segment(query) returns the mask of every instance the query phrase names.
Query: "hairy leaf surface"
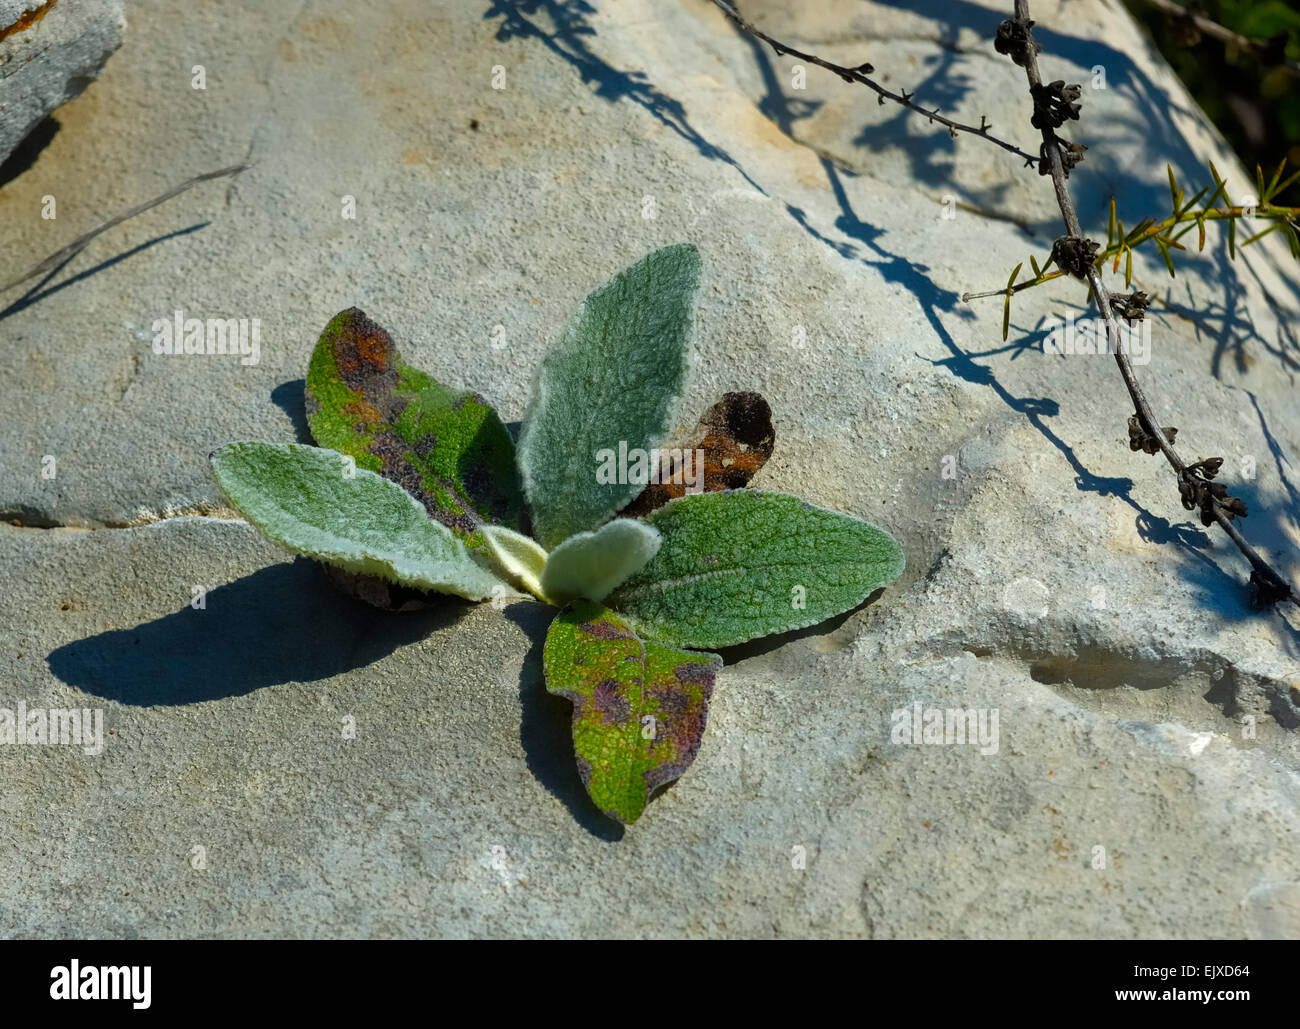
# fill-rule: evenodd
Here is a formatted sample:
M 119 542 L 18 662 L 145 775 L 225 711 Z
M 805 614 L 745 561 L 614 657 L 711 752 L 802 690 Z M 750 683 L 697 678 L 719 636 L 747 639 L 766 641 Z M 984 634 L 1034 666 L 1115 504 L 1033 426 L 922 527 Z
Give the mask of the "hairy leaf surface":
M 664 541 L 654 559 L 607 598 L 606 604 L 629 617 L 638 630 L 652 638 L 686 647 L 720 647 L 817 623 L 853 607 L 903 572 L 905 555 L 886 531 L 859 519 L 814 506 L 787 494 L 741 490 L 684 496 L 651 513 L 644 521 L 660 531 Z
M 504 578 L 517 583 L 538 598 L 543 599 L 541 577 L 548 555 L 534 540 L 507 528 L 493 525 L 485 525 L 480 529 L 487 543 L 487 553 Z
M 235 507 L 269 538 L 295 551 L 357 573 L 376 576 L 408 586 L 454 594 L 472 600 L 486 599 L 501 582 L 476 562 L 463 543 L 441 524 L 430 519 L 424 507 L 401 487 L 371 471 L 355 467 L 351 459 L 335 451 L 295 444 L 281 445 L 243 441 L 221 447 L 211 458 L 216 479 Z
M 601 451 L 654 449 L 671 429 L 674 406 L 685 382 L 693 300 L 701 267 L 696 247 L 684 244 L 666 247 L 646 257 L 589 294 L 556 348 L 544 359 L 521 435 L 518 458 L 538 540 L 549 551 L 569 536 L 598 527 L 640 492 L 645 482 L 598 482 L 597 468 Z
M 661 540 L 658 531 L 641 522 L 620 519 L 606 524 L 594 532 L 577 534 L 564 541 L 548 556 L 541 577 L 541 587 L 544 595 L 554 603 L 561 604 L 579 598 L 599 602 L 631 575 L 642 568 L 660 548 Z

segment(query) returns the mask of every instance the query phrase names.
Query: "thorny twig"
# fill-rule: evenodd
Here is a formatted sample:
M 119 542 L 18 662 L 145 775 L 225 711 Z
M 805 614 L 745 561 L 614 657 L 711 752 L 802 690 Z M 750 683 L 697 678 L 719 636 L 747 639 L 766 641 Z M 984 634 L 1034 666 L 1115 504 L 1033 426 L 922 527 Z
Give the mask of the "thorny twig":
M 1130 424 L 1131 446 L 1152 453 L 1158 448 L 1176 472 L 1185 508 L 1201 507 L 1203 521 L 1215 520 L 1252 565 L 1251 586 L 1256 605 L 1265 607 L 1286 599 L 1300 606 L 1300 599 L 1284 578 L 1259 555 L 1230 521 L 1244 512 L 1244 505 L 1228 496 L 1221 485 L 1209 482 L 1218 471 L 1218 463 L 1203 462 L 1187 465 L 1172 447 L 1172 431 L 1160 427 L 1119 340 L 1123 339 L 1109 294 L 1093 261 L 1095 253 L 1088 252 L 1072 269 L 1090 285 L 1093 299 L 1106 322 L 1109 339 L 1116 341 L 1114 356 L 1136 410 L 1136 425 Z M 1074 243 L 1079 251 L 1098 246 L 1084 237 L 1067 181 L 1067 176 L 1052 122 L 1043 120 L 1040 127 L 1044 143 L 1044 152 L 1059 208 L 1069 235 L 1054 248 L 1054 257 L 1064 242 Z M 1033 40 L 1027 0 L 1014 0 L 1015 15 L 1012 32 L 1023 36 L 1023 45 L 1011 52 L 1011 58 L 1025 69 L 1031 93 L 1037 96 L 1044 88 L 1038 66 L 1038 46 Z
M 928 110 L 915 103 L 912 94 L 904 90 L 895 94 L 867 76 L 875 69 L 868 62 L 853 68 L 845 67 L 801 51 L 779 41 L 758 29 L 742 17 L 729 0 L 713 0 L 714 4 L 743 31 L 768 44 L 778 57 L 788 54 L 833 72 L 846 82 L 863 84 L 875 92 L 881 105 L 888 100 L 945 127 L 954 138 L 959 133 L 966 133 L 985 139 L 1025 160 L 1027 166 L 1039 166 L 1040 157 L 1026 152 L 1013 144 L 990 133 L 991 125 L 983 115 L 979 126 L 964 124 L 940 115 L 938 109 Z
M 1217 208 L 1212 205 L 1228 186 L 1210 161 L 1210 168 L 1216 184 L 1209 206 L 1195 210 L 1197 202 L 1212 188 L 1208 185 L 1184 205 L 1181 189 L 1174 189 L 1175 212 L 1161 221 L 1148 217 L 1127 232 L 1117 218 L 1115 201 L 1112 196 L 1107 246 L 1100 250 L 1095 262 L 1100 270 L 1109 261 L 1113 261 L 1113 271 L 1118 272 L 1122 257 L 1125 261 L 1125 286 L 1132 281 L 1131 251 L 1149 241 L 1155 241 L 1166 261 L 1172 278 L 1174 273 L 1171 248 L 1184 249 L 1177 241 L 1194 229 L 1199 229 L 1198 251 L 1204 250 L 1206 240 L 1205 223 L 1224 220 L 1229 223 L 1228 250 L 1230 259 L 1234 259 L 1237 248 L 1233 222 L 1245 218 L 1256 218 L 1272 222 L 1269 227 L 1254 234 L 1238 246 L 1243 249 L 1279 228 L 1287 229 L 1293 254 L 1300 260 L 1300 237 L 1295 234 L 1294 219 L 1300 216 L 1300 207 L 1285 207 L 1264 202 L 1259 205 L 1237 205 Z M 1060 269 L 1049 271 L 1050 261 L 1040 267 L 1031 257 L 1035 276 L 1008 287 L 961 294 L 962 301 L 1012 296 L 1068 274 Z M 1261 191 L 1271 198 L 1300 176 L 1299 171 L 1278 185 L 1285 159 L 1271 183 Z M 1174 181 L 1170 167 L 1171 187 Z
M 171 188 L 162 194 L 108 220 L 48 257 L 27 272 L 0 287 L 0 294 L 31 279 L 57 268 L 80 252 L 94 239 L 106 231 L 157 206 L 202 182 L 236 174 L 252 166 L 248 164 L 240 164 L 200 174 Z
M 1300 595 L 1253 549 L 1230 520 L 1245 514 L 1245 506 L 1213 480 L 1222 462 L 1216 458 L 1187 465 L 1171 445 L 1176 429 L 1160 427 L 1121 344 L 1122 337 L 1112 302 L 1121 304 L 1127 317 L 1138 318 L 1148 299 L 1142 293 L 1127 297 L 1109 294 L 1094 263 L 1099 245 L 1083 238 L 1076 210 L 1066 181 L 1069 169 L 1079 162 L 1083 148 L 1056 135 L 1055 127 L 1078 116 L 1078 89 L 1057 82 L 1044 86 L 1037 65 L 1038 45 L 1033 41 L 1027 0 L 1015 0 L 1015 16 L 1000 26 L 996 48 L 1025 68 L 1035 105 L 1034 123 L 1044 139 L 1037 157 L 990 135 L 986 118 L 978 128 L 958 124 L 911 103 L 911 94 L 895 95 L 867 77 L 871 65 L 848 68 L 795 49 L 767 35 L 745 20 L 728 0 L 712 0 L 741 30 L 769 44 L 778 55 L 788 54 L 830 70 L 848 82 L 863 84 L 877 93 L 881 103 L 888 99 L 947 127 L 952 135 L 964 131 L 990 140 L 1051 177 L 1058 204 L 1069 235 L 1058 240 L 1050 261 L 1090 284 L 1092 294 L 1107 325 L 1109 339 L 1116 341 L 1114 355 L 1136 411 L 1129 424 L 1131 449 L 1153 453 L 1160 451 L 1176 472 L 1183 504 L 1189 510 L 1199 507 L 1203 523 L 1217 522 L 1253 567 L 1250 582 L 1254 602 L 1262 608 L 1287 599 L 1300 606 Z

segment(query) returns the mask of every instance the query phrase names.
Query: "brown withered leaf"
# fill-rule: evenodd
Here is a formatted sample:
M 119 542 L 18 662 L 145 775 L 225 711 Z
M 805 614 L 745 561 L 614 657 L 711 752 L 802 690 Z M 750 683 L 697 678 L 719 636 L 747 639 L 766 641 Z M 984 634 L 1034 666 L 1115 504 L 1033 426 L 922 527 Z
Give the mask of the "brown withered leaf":
M 679 446 L 675 443 L 667 449 L 681 453 L 675 462 L 670 455 L 662 458 L 658 483 L 651 483 L 620 513 L 618 517 L 642 517 L 686 493 L 687 485 L 685 472 L 690 471 L 693 479 L 699 473 L 692 465 L 682 468 L 686 452 L 703 452 L 703 492 L 744 488 L 773 453 L 775 438 L 770 406 L 760 393 L 754 392 L 728 392 L 704 413 L 695 429 Z

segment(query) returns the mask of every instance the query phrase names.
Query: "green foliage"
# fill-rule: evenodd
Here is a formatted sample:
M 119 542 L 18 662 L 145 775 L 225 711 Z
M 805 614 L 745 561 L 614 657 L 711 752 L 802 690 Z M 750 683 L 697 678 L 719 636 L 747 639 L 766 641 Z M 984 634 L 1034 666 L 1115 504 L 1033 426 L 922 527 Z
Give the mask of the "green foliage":
M 904 555 L 895 540 L 886 532 L 864 521 L 817 507 L 786 494 L 742 490 L 700 494 L 676 499 L 646 518 L 665 539 L 655 558 L 608 598 L 608 605 L 627 615 L 647 636 L 680 646 L 713 648 L 733 645 L 761 636 L 813 625 L 853 607 L 904 571 Z
M 422 506 L 406 491 L 371 471 L 355 467 L 352 461 L 335 451 L 294 444 L 281 445 L 243 441 L 219 448 L 211 457 L 215 478 L 234 506 L 267 537 L 299 553 L 318 558 L 352 572 L 378 576 L 403 585 L 453 594 L 472 600 L 487 599 L 501 583 L 473 559 L 464 545 L 439 523 L 430 519 Z
M 520 437 L 519 463 L 539 542 L 549 549 L 576 533 L 594 529 L 635 497 L 642 488 L 634 483 L 600 483 L 596 477 L 597 454 L 604 449 L 654 449 L 672 429 L 673 408 L 685 382 L 693 300 L 701 268 L 697 249 L 690 245 L 675 245 L 654 252 L 589 294 L 557 347 L 544 360 Z
M 613 612 L 589 601 L 579 601 L 556 617 L 548 633 L 544 649 L 544 663 L 548 690 L 573 702 L 573 742 L 580 775 L 594 803 L 610 817 L 628 825 L 640 816 L 653 792 L 682 775 L 697 755 L 705 727 L 709 700 L 722 660 L 718 655 L 680 650 L 643 638 Z
M 1123 261 L 1125 288 L 1131 287 L 1133 250 L 1150 242 L 1161 256 L 1171 277 L 1176 276 L 1173 252 L 1187 249 L 1180 241 L 1194 230 L 1198 233 L 1197 250 L 1204 250 L 1207 241 L 1206 226 L 1208 222 L 1227 222 L 1226 242 L 1230 259 L 1235 259 L 1237 251 L 1276 231 L 1284 231 L 1292 256 L 1300 262 L 1300 232 L 1297 228 L 1300 207 L 1287 207 L 1273 203 L 1279 194 L 1300 177 L 1300 170 L 1284 178 L 1286 160 L 1282 161 L 1267 182 L 1261 168 L 1256 169 L 1258 204 L 1253 209 L 1228 203 L 1227 184 L 1211 161 L 1208 166 L 1212 180 L 1188 199 L 1171 166 L 1166 165 L 1172 207 L 1170 215 L 1160 220 L 1147 216 L 1128 230 L 1117 216 L 1115 200 L 1110 201 L 1106 248 L 1100 249 L 1094 263 L 1099 270 L 1112 261 L 1112 273 L 1118 273 Z M 1012 296 L 1067 274 L 1061 269 L 1051 270 L 1052 260 L 1050 254 L 1041 266 L 1033 255 L 1029 259 L 1035 277 L 1017 282 L 1023 263 L 1013 270 L 1005 288 L 984 294 L 966 294 L 966 300 L 995 295 L 1004 297 L 1002 339 L 1008 339 Z M 1269 224 L 1239 244 L 1237 240 L 1237 222 L 1246 216 Z
M 234 505 L 272 540 L 354 574 L 474 599 L 503 596 L 509 583 L 559 607 L 543 651 L 548 690 L 574 703 L 573 738 L 579 773 L 597 806 L 624 825 L 637 819 L 656 790 L 685 772 L 700 745 L 721 657 L 685 648 L 722 646 L 818 622 L 851 608 L 903 571 L 903 551 L 886 532 L 858 519 L 817 508 L 788 495 L 736 489 L 764 466 L 775 440 L 769 406 L 757 393 L 729 393 L 704 414 L 689 449 L 705 457 L 690 482 L 706 491 L 670 499 L 686 485 L 597 482 L 600 450 L 655 450 L 674 426 L 674 404 L 684 382 L 699 257 L 694 247 L 684 244 L 656 251 L 590 294 L 557 348 L 544 362 L 517 453 L 494 410 L 476 393 L 451 391 L 401 361 L 389 335 L 354 307 L 330 320 L 312 357 L 306 388 L 310 426 L 321 446 L 232 443 L 213 454 L 214 475 Z
M 550 553 L 541 577 L 542 593 L 553 603 L 561 604 L 580 598 L 598 602 L 653 558 L 660 548 L 661 537 L 657 530 L 639 521 L 617 519 L 590 533 L 580 533 L 570 537 Z
M 312 356 L 306 382 L 309 424 L 317 444 L 352 456 L 359 467 L 375 471 L 396 482 L 422 502 L 429 513 L 475 550 L 485 545 L 479 528 L 485 523 L 501 524 L 518 531 L 526 531 L 525 505 L 516 470 L 514 442 L 491 406 L 479 394 L 447 388 L 402 361 L 389 334 L 355 307 L 340 313 L 326 326 Z

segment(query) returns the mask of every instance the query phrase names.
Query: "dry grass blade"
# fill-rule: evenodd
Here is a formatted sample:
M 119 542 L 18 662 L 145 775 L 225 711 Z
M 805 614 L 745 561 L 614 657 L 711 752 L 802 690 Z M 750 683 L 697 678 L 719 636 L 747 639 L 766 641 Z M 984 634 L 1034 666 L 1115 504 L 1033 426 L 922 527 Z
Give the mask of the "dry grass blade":
M 200 174 L 173 187 L 156 197 L 108 220 L 48 257 L 27 272 L 0 287 L 0 294 L 36 277 L 56 269 L 76 255 L 102 233 L 151 209 L 203 182 L 236 174 L 252 166 L 248 164 L 240 164 Z

